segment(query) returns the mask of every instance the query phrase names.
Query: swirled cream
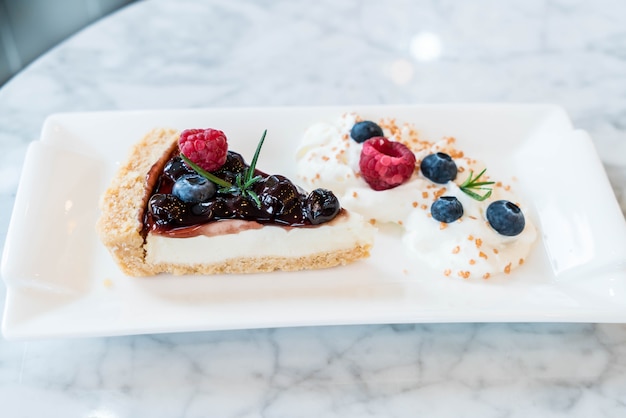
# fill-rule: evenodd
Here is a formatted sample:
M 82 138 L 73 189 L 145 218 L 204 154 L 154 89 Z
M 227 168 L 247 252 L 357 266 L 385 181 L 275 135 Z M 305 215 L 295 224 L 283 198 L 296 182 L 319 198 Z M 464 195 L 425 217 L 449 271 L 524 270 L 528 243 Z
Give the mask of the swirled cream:
M 524 263 L 536 239 L 537 232 L 523 205 L 512 191 L 511 185 L 488 178 L 488 172 L 480 179 L 494 181 L 492 195 L 484 201 L 475 200 L 463 192 L 459 187 L 472 172 L 476 175 L 485 168 L 485 164 L 467 156 L 457 147 L 455 138 L 449 137 L 435 141 L 423 140 L 413 125 L 408 123 L 399 124 L 393 119 L 383 119 L 376 121 L 388 139 L 401 142 L 412 150 L 418 163 L 410 179 L 398 187 L 376 192 L 360 177 L 359 162 L 362 145 L 350 138 L 350 131 L 353 125 L 362 119 L 358 114 L 349 113 L 343 115 L 333 123 L 319 123 L 312 126 L 306 131 L 296 154 L 298 176 L 307 186 L 328 188 L 336 194 L 344 207 L 360 214 L 374 224 L 395 223 L 404 229 L 402 240 L 410 255 L 419 259 L 444 275 L 466 278 L 487 278 L 500 273 L 507 274 Z M 503 236 L 492 229 L 485 217 L 486 209 L 492 201 L 504 199 L 517 204 L 525 215 L 526 224 L 522 233 L 514 237 Z M 428 155 L 437 152 L 443 152 L 451 156 L 457 165 L 458 171 L 456 179 L 444 185 L 437 184 L 424 177 L 419 168 L 419 162 Z M 451 223 L 441 223 L 432 218 L 429 208 L 439 196 L 455 196 L 462 204 L 465 212 L 460 219 Z

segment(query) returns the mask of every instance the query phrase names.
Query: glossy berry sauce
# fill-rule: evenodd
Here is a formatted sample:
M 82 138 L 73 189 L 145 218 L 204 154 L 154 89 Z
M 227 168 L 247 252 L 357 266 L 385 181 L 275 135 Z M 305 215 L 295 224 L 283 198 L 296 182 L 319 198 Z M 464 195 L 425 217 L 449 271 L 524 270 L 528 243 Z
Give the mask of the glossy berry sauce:
M 182 201 L 171 192 L 175 183 L 184 175 L 198 174 L 181 160 L 177 147 L 161 172 L 155 170 L 148 174 L 147 183 L 155 182 L 153 191 L 148 200 L 144 221 L 144 232 L 166 233 L 176 229 L 189 227 L 210 222 L 233 219 L 255 221 L 261 224 L 271 224 L 294 227 L 299 226 L 310 226 L 332 221 L 342 210 L 338 200 L 332 192 L 324 189 L 317 189 L 308 194 L 284 176 L 278 175 L 268 175 L 256 169 L 254 173 L 262 178 L 252 185 L 251 189 L 261 201 L 259 206 L 249 197 L 235 191 L 223 191 L 217 186 L 218 191 L 206 201 L 190 203 Z M 228 150 L 226 163 L 219 169 L 211 173 L 232 184 L 236 184 L 236 177 L 244 173 L 248 166 L 240 154 Z

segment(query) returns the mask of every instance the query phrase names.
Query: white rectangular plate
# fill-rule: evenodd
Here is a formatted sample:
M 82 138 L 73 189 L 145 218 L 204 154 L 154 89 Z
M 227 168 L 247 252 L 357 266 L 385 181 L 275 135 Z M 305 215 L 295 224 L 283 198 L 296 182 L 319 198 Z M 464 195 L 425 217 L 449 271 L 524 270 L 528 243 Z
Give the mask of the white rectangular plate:
M 208 109 L 58 114 L 47 118 L 40 140 L 30 144 L 2 259 L 2 275 L 8 288 L 3 324 L 4 337 L 13 339 L 116 335 L 245 328 L 379 323 L 565 321 L 576 322 L 626 322 L 626 225 L 589 136 L 575 129 L 561 108 L 545 105 L 417 105 L 403 106 Z M 407 256 L 394 234 L 379 231 L 371 258 L 345 267 L 306 272 L 219 276 L 130 278 L 123 275 L 98 240 L 93 227 L 98 216 L 98 200 L 133 143 L 153 127 L 192 128 L 214 127 L 226 131 L 231 148 L 250 158 L 264 128 L 269 132 L 259 163 L 259 169 L 295 177 L 294 152 L 307 126 L 320 121 L 332 121 L 351 110 L 368 119 L 393 116 L 400 122 L 413 122 L 422 136 L 430 140 L 453 135 L 465 153 L 485 161 L 491 172 L 519 178 L 518 192 L 531 204 L 530 216 L 539 227 L 540 237 L 527 263 L 512 273 L 483 280 L 444 279 Z

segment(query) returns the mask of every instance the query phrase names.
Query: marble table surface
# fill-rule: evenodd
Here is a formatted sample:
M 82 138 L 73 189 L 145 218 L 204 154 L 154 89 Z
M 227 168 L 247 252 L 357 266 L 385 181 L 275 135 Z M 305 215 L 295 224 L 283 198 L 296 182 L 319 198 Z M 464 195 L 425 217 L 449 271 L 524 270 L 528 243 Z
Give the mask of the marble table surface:
M 621 0 L 576 1 L 560 0 L 497 1 L 493 0 L 371 1 L 256 1 L 252 0 L 168 1 L 151 0 L 134 4 L 94 24 L 40 58 L 0 89 L 0 242 L 4 242 L 27 144 L 37 139 L 44 120 L 51 112 L 214 107 L 487 102 L 554 103 L 566 108 L 575 126 L 590 132 L 623 210 L 626 204 L 626 3 Z M 0 340 L 0 414 L 4 417 L 348 417 L 626 417 L 626 325 L 582 323 L 479 323 L 471 324 L 360 325 L 247 330 L 18 342 Z M 7 290 L 0 285 L 1 308 Z

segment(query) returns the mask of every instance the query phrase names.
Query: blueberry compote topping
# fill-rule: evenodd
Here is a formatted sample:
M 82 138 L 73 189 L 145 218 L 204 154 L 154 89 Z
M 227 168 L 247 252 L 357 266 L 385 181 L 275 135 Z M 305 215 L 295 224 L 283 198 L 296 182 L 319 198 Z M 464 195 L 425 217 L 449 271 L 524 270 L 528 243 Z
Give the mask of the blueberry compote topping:
M 249 220 L 265 224 L 275 224 L 287 226 L 297 226 L 316 225 L 330 221 L 340 212 L 341 208 L 338 200 L 332 192 L 324 189 L 317 189 L 308 194 L 284 176 L 278 175 L 267 175 L 255 169 L 255 174 L 262 178 L 251 186 L 259 199 L 258 204 L 247 196 L 221 188 L 198 174 L 182 160 L 176 153 L 165 165 L 148 202 L 144 224 L 148 230 L 165 231 L 207 223 L 213 221 L 232 219 Z M 236 183 L 237 175 L 244 172 L 248 167 L 241 155 L 235 152 L 228 151 L 226 163 L 212 174 L 230 183 Z

